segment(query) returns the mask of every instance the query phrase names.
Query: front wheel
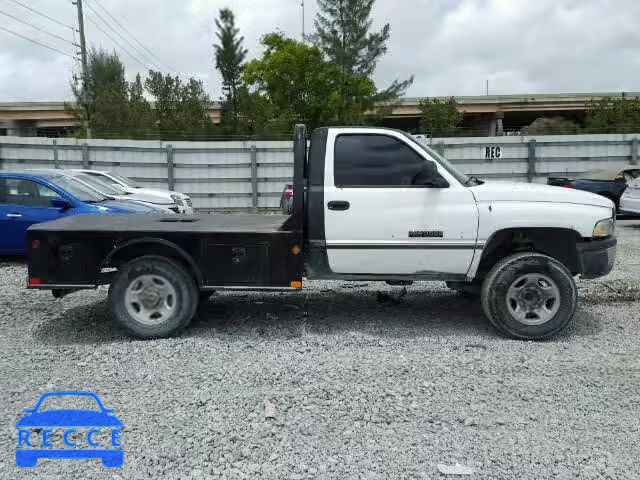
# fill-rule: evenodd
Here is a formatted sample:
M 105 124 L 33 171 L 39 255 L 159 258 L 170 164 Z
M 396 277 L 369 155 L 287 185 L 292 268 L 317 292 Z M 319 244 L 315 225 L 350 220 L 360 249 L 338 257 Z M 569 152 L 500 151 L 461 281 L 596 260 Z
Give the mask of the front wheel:
M 484 312 L 492 324 L 499 330 L 511 338 L 531 340 L 540 340 L 552 337 L 566 328 L 573 318 L 577 305 L 577 287 L 571 274 L 559 261 L 545 255 L 527 252 L 515 254 L 500 260 L 491 270 L 483 283 L 481 296 Z
M 169 258 L 158 256 L 144 256 L 131 261 L 119 269 L 109 290 L 109 308 L 116 320 L 130 333 L 137 337 L 145 339 L 165 337 L 177 334 L 189 325 L 195 314 L 198 304 L 198 290 L 193 279 L 182 265 Z

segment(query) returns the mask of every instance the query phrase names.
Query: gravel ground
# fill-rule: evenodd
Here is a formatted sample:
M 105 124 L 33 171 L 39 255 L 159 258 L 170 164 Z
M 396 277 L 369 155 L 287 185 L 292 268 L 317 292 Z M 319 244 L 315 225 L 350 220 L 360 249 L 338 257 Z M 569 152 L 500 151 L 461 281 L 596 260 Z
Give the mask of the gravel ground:
M 338 479 L 457 478 L 440 473 L 437 464 L 470 466 L 476 479 L 609 479 L 640 478 L 639 454 L 640 372 L 638 337 L 640 330 L 640 220 L 619 223 L 620 248 L 616 270 L 603 280 L 580 283 L 581 306 L 572 329 L 558 339 L 541 343 L 507 340 L 495 332 L 482 315 L 478 304 L 449 291 L 440 283 L 413 285 L 398 303 L 377 292 L 398 296 L 399 289 L 376 283 L 316 282 L 300 294 L 220 293 L 208 303 L 190 329 L 181 338 L 153 341 L 134 341 L 109 319 L 105 306 L 106 290 L 78 293 L 55 302 L 48 293 L 24 290 L 25 266 L 5 261 L 0 264 L 0 477 L 5 478 L 260 478 L 277 479 L 334 478 Z M 17 437 L 15 425 L 25 408 L 32 408 L 41 393 L 56 390 L 86 390 L 96 392 L 124 423 L 125 466 L 116 470 L 103 469 L 98 460 L 42 460 L 34 470 L 18 470 L 13 460 Z

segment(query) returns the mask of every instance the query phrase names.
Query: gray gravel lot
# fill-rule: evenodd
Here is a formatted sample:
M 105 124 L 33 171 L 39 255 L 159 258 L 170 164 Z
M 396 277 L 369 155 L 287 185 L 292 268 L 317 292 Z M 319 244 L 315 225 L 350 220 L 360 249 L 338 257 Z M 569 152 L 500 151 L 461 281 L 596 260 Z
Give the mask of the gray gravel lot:
M 439 473 L 437 464 L 472 466 L 475 479 L 609 479 L 640 478 L 640 309 L 640 220 L 619 223 L 620 250 L 616 269 L 609 277 L 592 282 L 580 282 L 581 306 L 570 332 L 552 341 L 537 343 L 508 340 L 496 333 L 482 315 L 479 304 L 451 292 L 440 283 L 413 285 L 399 303 L 381 302 L 380 291 L 396 296 L 401 289 L 378 283 L 316 282 L 300 294 L 256 293 L 219 293 L 205 307 L 190 329 L 181 338 L 153 341 L 133 341 L 107 317 L 105 290 L 81 293 L 54 302 L 49 293 L 24 290 L 25 266 L 4 260 L 0 265 L 0 478 L 261 478 L 276 479 L 331 478 L 341 479 L 456 478 Z M 13 460 L 17 437 L 15 423 L 27 408 L 33 407 L 41 393 L 56 390 L 93 390 L 124 423 L 125 467 L 113 471 L 102 468 L 98 460 L 43 460 L 32 470 L 17 469 Z

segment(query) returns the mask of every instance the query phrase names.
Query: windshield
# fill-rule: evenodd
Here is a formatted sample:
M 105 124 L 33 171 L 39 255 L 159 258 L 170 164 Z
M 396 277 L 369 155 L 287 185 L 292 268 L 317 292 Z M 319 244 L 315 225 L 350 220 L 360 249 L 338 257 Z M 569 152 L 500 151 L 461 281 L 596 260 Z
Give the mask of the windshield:
M 69 395 L 55 395 L 44 398 L 39 407 L 37 412 L 41 412 L 55 410 L 85 410 L 101 412 L 101 410 L 95 399 L 89 396 Z
M 50 182 L 56 185 L 81 201 L 88 203 L 96 203 L 105 201 L 108 198 L 86 186 L 79 181 L 73 178 L 60 175 L 62 176 L 51 177 Z
M 113 196 L 121 196 L 125 194 L 122 188 L 106 182 L 96 177 L 91 176 L 87 174 L 78 174 L 73 177 L 77 179 L 104 195 Z
M 108 174 L 114 178 L 123 185 L 127 187 L 134 188 L 140 188 L 138 184 L 137 184 L 132 180 L 126 177 L 113 172 L 108 172 Z
M 441 155 L 435 151 L 425 145 L 417 139 L 411 135 L 404 132 L 402 133 L 415 145 L 427 153 L 437 161 L 441 166 L 459 182 L 463 185 L 467 185 L 470 181 L 470 178 L 466 175 L 460 172 L 447 160 Z

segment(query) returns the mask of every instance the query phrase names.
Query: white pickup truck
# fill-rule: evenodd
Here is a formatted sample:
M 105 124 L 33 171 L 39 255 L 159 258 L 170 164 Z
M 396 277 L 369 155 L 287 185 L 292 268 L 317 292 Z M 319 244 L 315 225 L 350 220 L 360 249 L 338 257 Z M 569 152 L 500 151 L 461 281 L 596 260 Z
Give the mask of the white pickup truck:
M 186 327 L 195 313 L 198 293 L 206 297 L 214 290 L 229 288 L 302 289 L 303 279 L 381 280 L 396 284 L 440 279 L 456 290 L 480 293 L 485 316 L 504 334 L 518 339 L 544 339 L 561 332 L 570 322 L 578 305 L 575 277 L 592 278 L 608 274 L 613 266 L 616 250 L 614 205 L 610 200 L 591 193 L 543 185 L 483 181 L 463 175 L 438 154 L 402 131 L 377 128 L 320 128 L 314 132 L 308 156 L 305 127 L 298 126 L 294 136 L 294 196 L 292 216 L 217 215 L 169 218 L 129 215 L 106 222 L 90 217 L 74 217 L 33 227 L 30 233 L 29 288 L 52 289 L 58 297 L 68 291 L 110 283 L 110 309 L 117 320 L 135 335 L 146 338 L 171 335 Z

